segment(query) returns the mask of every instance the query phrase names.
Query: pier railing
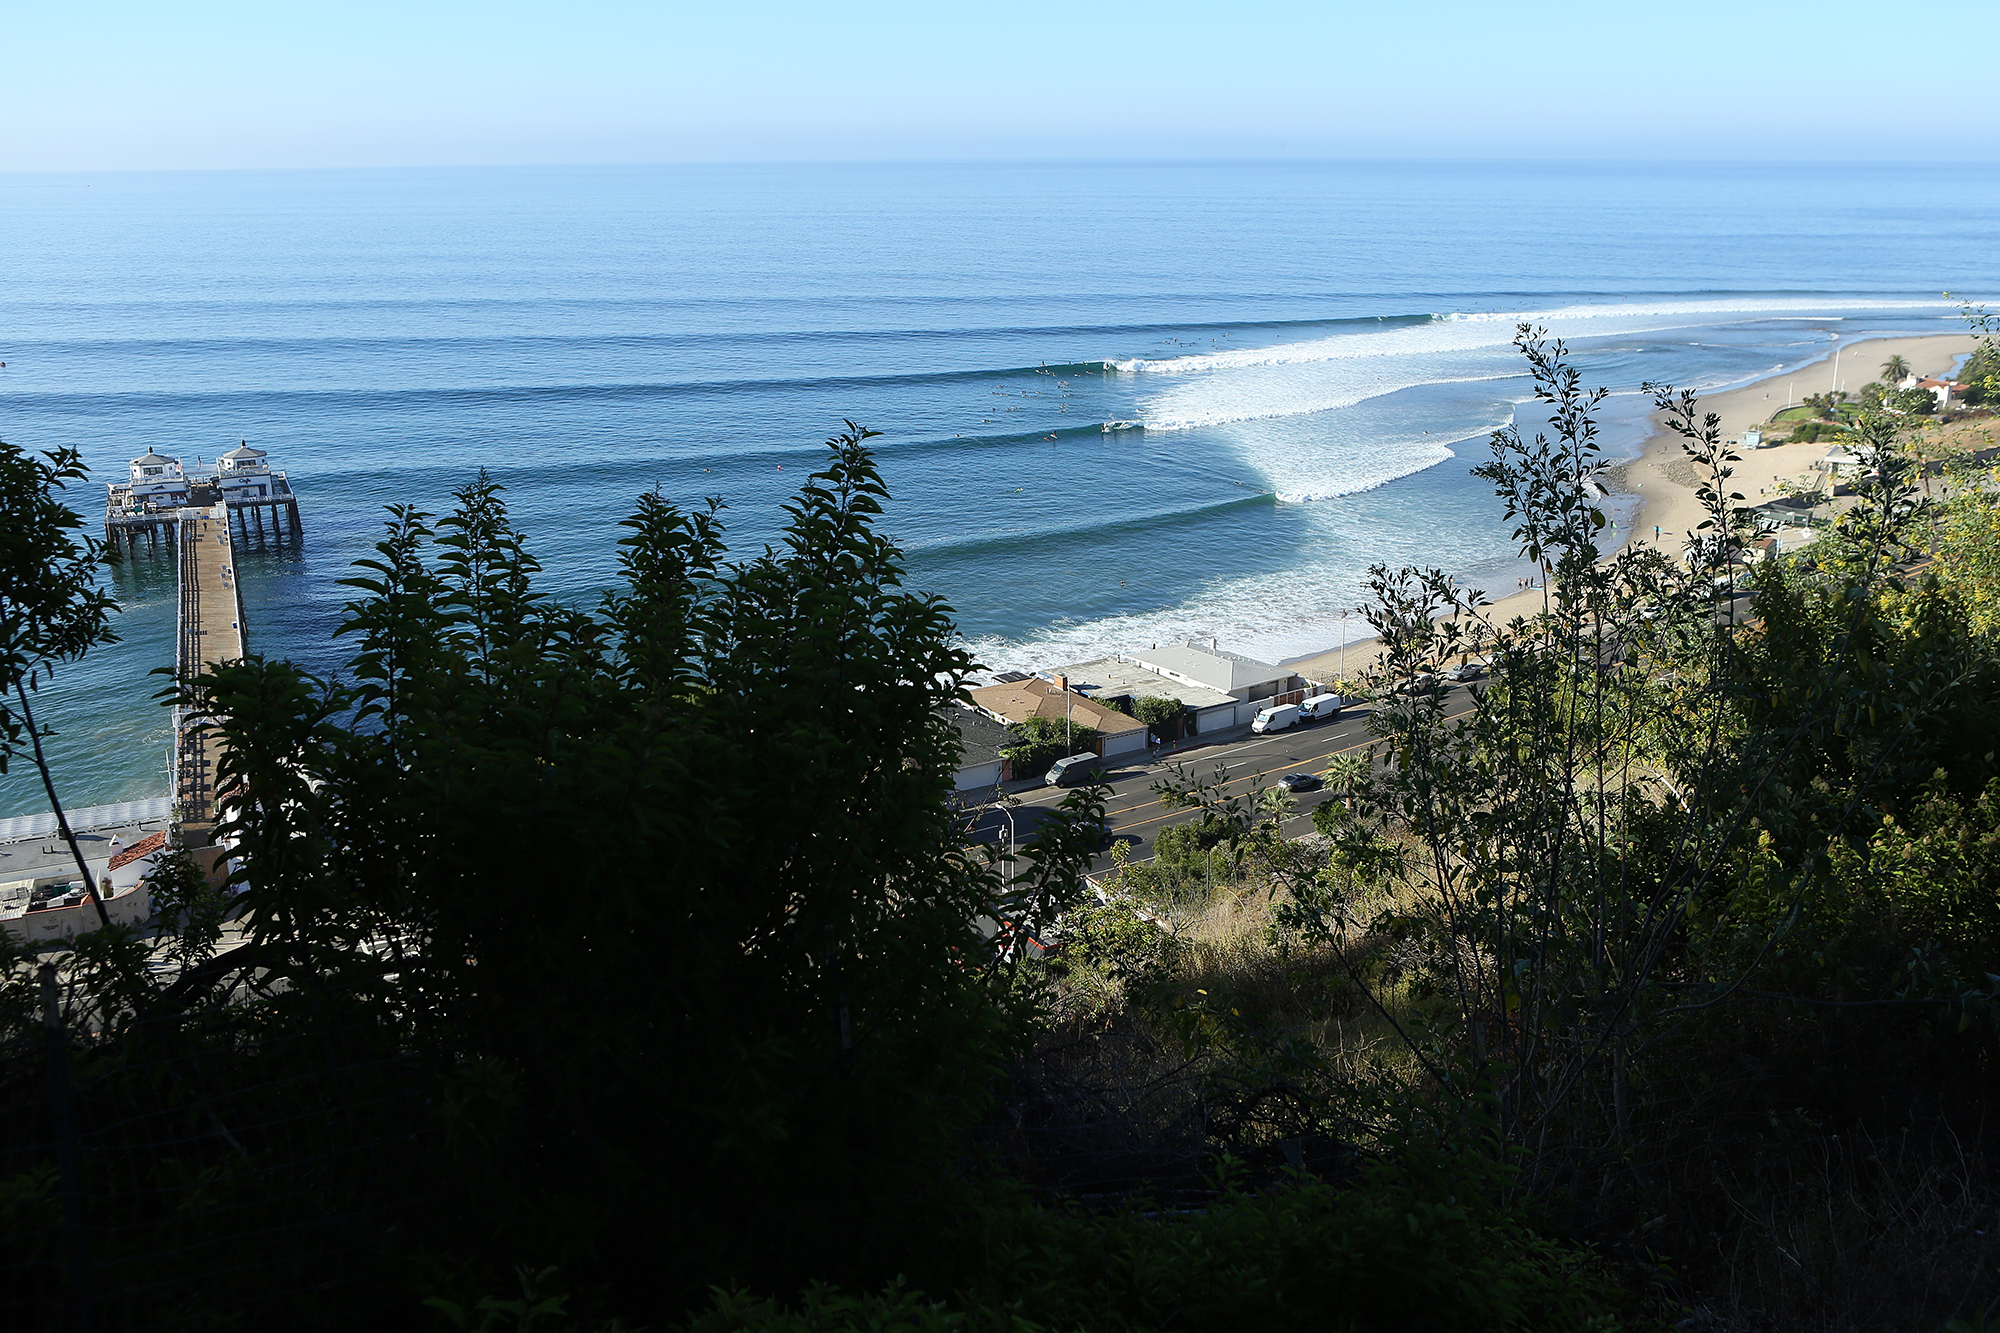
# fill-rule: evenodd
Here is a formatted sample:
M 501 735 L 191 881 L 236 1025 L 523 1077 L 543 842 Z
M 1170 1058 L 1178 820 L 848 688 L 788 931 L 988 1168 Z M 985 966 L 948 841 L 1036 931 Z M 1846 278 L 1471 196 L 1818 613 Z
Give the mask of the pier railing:
M 172 787 L 180 823 L 206 824 L 213 821 L 212 779 L 201 726 L 205 715 L 184 702 L 173 709 L 173 758 Z M 200 525 L 192 520 L 179 524 L 175 678 L 184 690 L 199 676 L 203 666 L 201 587 L 197 559 Z

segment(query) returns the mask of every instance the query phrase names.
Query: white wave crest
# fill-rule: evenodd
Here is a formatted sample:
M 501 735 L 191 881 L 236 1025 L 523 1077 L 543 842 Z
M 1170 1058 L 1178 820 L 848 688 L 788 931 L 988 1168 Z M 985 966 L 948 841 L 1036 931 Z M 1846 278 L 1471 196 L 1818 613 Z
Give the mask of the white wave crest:
M 1297 476 L 1273 489 L 1279 503 L 1303 504 L 1331 500 L 1379 488 L 1393 481 L 1431 468 L 1456 456 L 1455 451 L 1448 446 L 1426 442 L 1406 442 L 1400 447 L 1392 446 L 1365 457 L 1334 457 L 1322 461 L 1319 475 Z
M 1871 310 L 1957 310 L 1949 301 L 1778 299 L 1577 305 L 1537 311 L 1461 313 L 1436 316 L 1426 323 L 1350 331 L 1291 344 L 1108 363 L 1126 374 L 1174 377 L 1141 406 L 1141 419 L 1149 431 L 1181 430 L 1335 410 L 1416 385 L 1508 378 L 1522 373 L 1509 351 L 1519 324 L 1545 327 L 1552 337 L 1606 337 L 1772 318 L 1837 318 Z M 1467 357 L 1493 361 L 1491 372 L 1467 371 Z

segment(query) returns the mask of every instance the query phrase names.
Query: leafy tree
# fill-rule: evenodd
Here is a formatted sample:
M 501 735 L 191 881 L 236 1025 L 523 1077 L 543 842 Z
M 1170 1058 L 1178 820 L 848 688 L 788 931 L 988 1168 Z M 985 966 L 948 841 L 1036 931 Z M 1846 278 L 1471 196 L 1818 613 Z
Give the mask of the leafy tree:
M 1912 373 L 1910 366 L 1906 359 L 1900 354 L 1893 354 L 1881 365 L 1881 378 L 1885 385 L 1892 387 L 1897 386 Z
M 1067 721 L 1036 716 L 1008 726 L 1012 742 L 998 751 L 1011 762 L 1017 777 L 1033 776 L 1060 758 L 1093 750 L 1098 743 L 1099 733 L 1093 728 Z
M 59 665 L 80 659 L 90 648 L 117 640 L 108 623 L 116 602 L 97 582 L 98 570 L 114 555 L 101 541 L 79 532 L 85 521 L 57 495 L 70 483 L 84 481 L 88 474 L 77 451 L 64 448 L 37 456 L 0 440 L 0 775 L 5 773 L 25 741 L 82 880 L 104 926 L 110 922 L 82 852 L 66 818 L 42 742 L 48 732 L 36 723 L 30 696 L 49 680 Z
M 1936 411 L 1937 399 L 1928 388 L 1915 387 L 1905 390 L 1900 390 L 1884 395 L 1883 406 L 1890 411 L 1918 415 L 1927 415 Z
M 1012 980 L 1020 952 L 977 933 L 983 916 L 1041 932 L 1073 897 L 1096 843 L 1102 788 L 1081 789 L 1042 830 L 1010 880 L 966 844 L 948 803 L 959 741 L 938 710 L 955 699 L 970 668 L 943 602 L 901 590 L 901 554 L 875 527 L 885 492 L 860 428 L 850 427 L 794 502 L 782 544 L 746 562 L 727 559 L 717 504 L 687 512 L 649 494 L 625 525 L 620 584 L 593 614 L 546 599 L 498 485 L 483 477 L 460 489 L 447 517 L 395 509 L 377 556 L 358 573 L 343 633 L 356 643 L 348 686 L 253 656 L 202 679 L 225 743 L 220 781 L 243 795 L 230 822 L 254 942 L 213 961 L 199 984 L 225 989 L 252 972 L 303 996 L 347 996 L 419 1049 L 452 1053 L 446 1078 L 456 1140 L 479 1148 L 447 1164 L 479 1251 L 553 1262 L 616 1295 L 623 1308 L 672 1316 L 706 1284 L 750 1276 L 778 1283 L 886 1258 L 921 1212 L 916 1191 L 943 1180 L 1000 1067 L 1027 1035 L 1032 997 Z
M 1916 632 L 1877 673 L 1859 675 L 1871 613 L 1836 597 L 1814 604 L 1825 650 L 1803 652 L 1786 687 L 1758 681 L 1756 659 L 1718 605 L 1717 579 L 1732 583 L 1746 570 L 1747 520 L 1729 483 L 1736 456 L 1692 395 L 1656 388 L 1656 405 L 1700 479 L 1696 555 L 1676 565 L 1651 549 L 1604 550 L 1596 392 L 1586 391 L 1562 347 L 1524 326 L 1518 340 L 1552 424 L 1547 435 L 1496 432 L 1493 459 L 1480 469 L 1504 502 L 1522 556 L 1551 571 L 1544 613 L 1483 629 L 1493 646 L 1491 679 L 1465 705 L 1396 690 L 1461 654 L 1484 603 L 1438 570 L 1372 570 L 1370 617 L 1380 636 L 1374 767 L 1349 783 L 1358 800 L 1320 804 L 1314 821 L 1336 846 L 1328 871 L 1273 907 L 1281 927 L 1331 953 L 1436 1086 L 1467 1087 L 1460 1061 L 1489 1070 L 1501 1133 L 1535 1151 L 1535 1189 L 1623 1172 L 1649 1114 L 1642 1089 L 1659 1077 L 1664 1042 L 1745 985 L 1815 881 L 1816 849 L 1863 821 L 1865 792 L 1888 791 L 1955 730 L 1947 708 L 1970 663 L 1940 607 L 1911 604 Z M 1854 437 L 1883 478 L 1827 548 L 1845 562 L 1828 586 L 1876 588 L 1903 549 L 1898 534 L 1916 503 L 1890 418 L 1863 417 Z M 1827 763 L 1842 743 L 1841 797 L 1796 833 L 1779 879 L 1753 896 L 1780 905 L 1758 930 L 1729 931 L 1754 891 L 1737 873 L 1753 818 L 1771 825 L 1774 790 Z M 1800 634 L 1775 618 L 1757 642 L 1781 656 Z M 1365 940 L 1401 961 L 1371 970 Z M 1759 695 L 1776 702 L 1768 711 L 1744 707 Z M 1863 745 L 1848 742 L 1857 725 L 1871 727 Z
M 1134 717 L 1157 731 L 1171 726 L 1186 715 L 1186 706 L 1176 699 L 1148 696 L 1134 700 Z
M 1969 303 L 1961 306 L 1962 315 L 1970 329 L 1980 336 L 1973 352 L 1959 373 L 1958 381 L 1964 386 L 1961 395 L 1964 402 L 1975 405 L 1991 405 L 2000 403 L 2000 316 Z
M 1959 382 L 1963 387 L 1960 395 L 1969 405 L 1989 405 L 2000 402 L 2000 349 L 1996 349 L 1993 339 L 1982 340 L 1959 373 Z
M 1963 490 L 1940 512 L 1932 571 L 1940 586 L 1963 608 L 1972 632 L 1986 636 L 2000 636 L 2000 502 L 1985 488 Z

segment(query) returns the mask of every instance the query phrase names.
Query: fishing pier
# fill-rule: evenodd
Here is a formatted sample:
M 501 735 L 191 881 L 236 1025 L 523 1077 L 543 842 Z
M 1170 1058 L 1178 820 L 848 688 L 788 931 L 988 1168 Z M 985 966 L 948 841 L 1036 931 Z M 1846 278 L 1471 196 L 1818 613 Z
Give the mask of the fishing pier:
M 176 459 L 152 452 L 131 461 L 129 482 L 107 486 L 106 541 L 136 553 L 142 545 L 157 552 L 171 546 L 177 561 L 175 677 L 184 684 L 210 668 L 245 656 L 247 628 L 237 572 L 238 542 L 266 545 L 297 539 L 301 533 L 296 496 L 283 473 L 270 470 L 265 453 L 245 445 L 218 458 L 213 469 L 189 471 Z M 171 798 L 184 836 L 190 845 L 204 844 L 218 819 L 216 780 L 222 742 L 205 724 L 209 718 L 197 698 L 174 708 L 171 759 Z
M 236 572 L 231 513 L 220 502 L 206 511 L 183 509 L 178 520 L 179 575 L 176 626 L 176 678 L 185 682 L 211 667 L 245 656 L 244 616 Z M 221 742 L 203 723 L 208 719 L 198 704 L 178 706 L 174 709 L 172 787 L 183 833 L 212 829 L 216 819 L 215 779 Z

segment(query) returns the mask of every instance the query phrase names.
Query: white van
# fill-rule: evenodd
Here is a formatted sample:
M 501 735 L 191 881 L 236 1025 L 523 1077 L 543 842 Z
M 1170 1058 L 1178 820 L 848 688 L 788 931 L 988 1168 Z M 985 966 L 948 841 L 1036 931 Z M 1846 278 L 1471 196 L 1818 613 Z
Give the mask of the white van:
M 1344 708 L 1345 702 L 1342 696 L 1328 693 L 1312 696 L 1305 699 L 1299 705 L 1301 720 L 1309 722 L 1324 720 L 1338 717 Z
M 1299 721 L 1301 716 L 1301 705 L 1293 704 L 1263 709 L 1255 716 L 1251 729 L 1254 734 L 1261 734 L 1288 729 Z

